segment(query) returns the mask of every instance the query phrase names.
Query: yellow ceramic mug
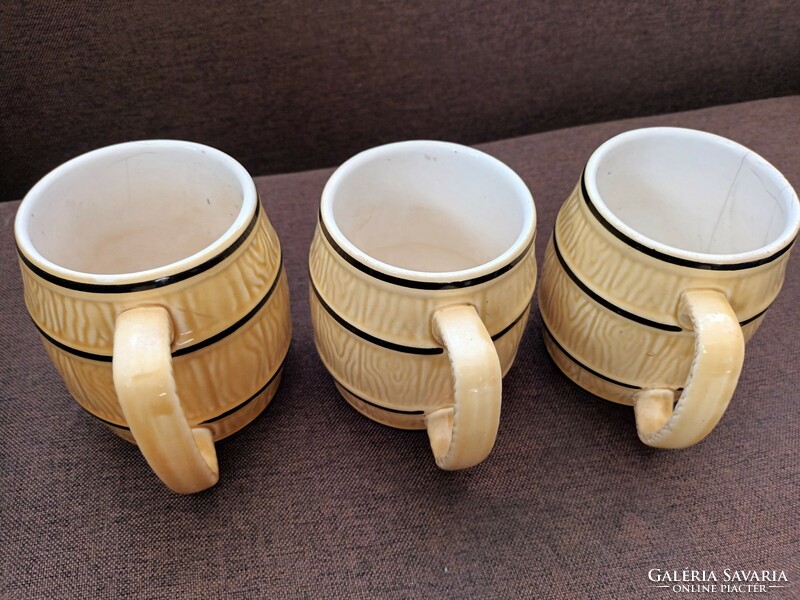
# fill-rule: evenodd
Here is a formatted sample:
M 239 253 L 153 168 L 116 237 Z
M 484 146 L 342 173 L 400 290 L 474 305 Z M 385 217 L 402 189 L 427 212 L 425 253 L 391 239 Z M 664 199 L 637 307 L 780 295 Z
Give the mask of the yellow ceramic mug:
M 239 430 L 261 412 L 277 390 L 291 335 L 288 291 L 278 238 L 262 209 L 252 179 L 238 162 L 218 150 L 190 142 L 161 140 L 126 143 L 96 150 L 67 162 L 43 178 L 25 197 L 16 216 L 15 230 L 28 310 L 54 363 L 76 401 L 123 438 L 136 442 L 153 470 L 174 492 L 191 493 L 210 487 L 218 481 L 218 465 L 213 442 Z
M 713 429 L 729 404 L 743 364 L 744 342 L 752 336 L 781 288 L 790 249 L 800 228 L 799 198 L 784 177 L 761 157 L 741 145 L 709 133 L 677 128 L 653 128 L 626 132 L 606 142 L 591 155 L 581 179 L 561 209 L 544 259 L 539 296 L 547 349 L 563 372 L 582 387 L 605 399 L 634 406 L 639 437 L 648 446 L 680 449 L 700 441 Z
M 344 398 L 361 413 L 388 426 L 411 429 L 427 429 L 436 462 L 443 469 L 459 469 L 477 464 L 487 456 L 495 441 L 501 407 L 501 378 L 512 365 L 528 316 L 536 275 L 534 250 L 535 212 L 532 197 L 522 180 L 505 164 L 479 151 L 452 143 L 410 140 L 367 150 L 345 162 L 332 176 L 323 191 L 318 224 L 310 253 L 310 304 L 318 352 Z

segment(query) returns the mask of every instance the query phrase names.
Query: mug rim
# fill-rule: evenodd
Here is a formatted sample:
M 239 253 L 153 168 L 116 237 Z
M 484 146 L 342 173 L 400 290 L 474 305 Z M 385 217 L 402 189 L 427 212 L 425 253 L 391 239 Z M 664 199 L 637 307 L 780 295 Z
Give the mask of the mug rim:
M 535 238 L 536 210 L 531 192 L 520 176 L 510 167 L 492 155 L 474 148 L 451 142 L 436 140 L 418 139 L 394 142 L 377 146 L 361 151 L 341 164 L 329 178 L 322 191 L 319 217 L 321 227 L 327 241 L 339 255 L 356 268 L 374 277 L 395 284 L 423 289 L 443 289 L 467 287 L 485 282 L 503 274 L 521 261 L 532 247 Z M 333 213 L 333 200 L 343 179 L 354 169 L 363 164 L 398 151 L 414 148 L 433 148 L 465 154 L 482 161 L 498 171 L 508 178 L 522 200 L 524 219 L 519 235 L 504 251 L 490 260 L 467 269 L 451 271 L 421 271 L 396 266 L 377 259 L 358 248 L 341 232 Z
M 800 200 L 795 190 L 781 172 L 773 165 L 756 152 L 737 142 L 713 133 L 689 128 L 660 126 L 634 129 L 615 135 L 596 148 L 588 160 L 581 178 L 582 191 L 590 208 L 596 211 L 612 233 L 627 243 L 657 257 L 675 258 L 678 264 L 695 267 L 711 268 L 715 266 L 747 268 L 766 263 L 788 251 L 792 246 L 800 231 Z M 667 133 L 693 139 L 700 139 L 735 149 L 760 161 L 776 180 L 780 182 L 781 193 L 788 192 L 790 200 L 790 211 L 786 219 L 786 224 L 781 234 L 767 244 L 753 250 L 735 253 L 705 253 L 683 249 L 657 241 L 641 233 L 616 216 L 605 203 L 598 189 L 596 174 L 601 161 L 608 152 L 626 142 L 640 138 L 659 136 Z
M 215 148 L 195 142 L 169 139 L 149 139 L 123 142 L 95 149 L 70 159 L 53 169 L 38 181 L 23 198 L 17 211 L 14 228 L 18 254 L 25 265 L 41 277 L 62 286 L 79 290 L 103 293 L 138 291 L 160 287 L 190 277 L 215 265 L 241 244 L 255 226 L 259 211 L 260 203 L 254 181 L 245 168 L 231 156 Z M 234 176 L 241 188 L 242 202 L 239 212 L 227 230 L 205 247 L 186 257 L 154 268 L 123 273 L 94 273 L 67 268 L 44 257 L 33 244 L 26 225 L 32 210 L 51 184 L 66 173 L 106 154 L 122 151 L 141 149 L 188 149 L 208 155 L 225 166 Z

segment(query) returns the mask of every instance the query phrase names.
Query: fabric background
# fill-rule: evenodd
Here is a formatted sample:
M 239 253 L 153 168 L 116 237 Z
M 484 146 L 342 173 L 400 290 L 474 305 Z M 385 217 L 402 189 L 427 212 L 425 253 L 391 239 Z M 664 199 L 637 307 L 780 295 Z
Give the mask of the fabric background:
M 12 231 L 17 202 L 0 204 L 0 315 L 3 325 L 0 371 L 0 597 L 10 599 L 53 598 L 590 598 L 677 598 L 646 579 L 649 569 L 784 569 L 791 584 L 768 597 L 787 598 L 800 596 L 800 532 L 798 525 L 800 426 L 796 411 L 800 386 L 800 258 L 790 260 L 785 286 L 747 350 L 744 371 L 728 412 L 709 438 L 687 451 L 659 451 L 643 446 L 636 437 L 631 409 L 596 400 L 563 377 L 545 353 L 536 304 L 513 369 L 505 379 L 502 421 L 494 453 L 475 469 L 450 473 L 435 468 L 425 433 L 390 429 L 361 417 L 338 396 L 314 349 L 307 297 L 307 257 L 321 191 L 330 169 L 255 178 L 267 211 L 281 238 L 291 290 L 294 333 L 283 382 L 271 406 L 244 431 L 218 444 L 222 480 L 213 489 L 190 497 L 171 494 L 150 471 L 135 447 L 116 437 L 72 401 L 43 350 L 24 307 Z M 670 124 L 710 130 L 750 146 L 779 168 L 796 188 L 800 182 L 800 96 L 668 115 L 591 125 L 506 140 L 480 146 L 518 171 L 533 192 L 538 212 L 537 259 L 541 258 L 559 206 L 571 189 L 591 151 L 610 136 L 633 127 Z
M 43 174 L 75 155 L 113 143 L 146 138 L 188 139 L 217 147 L 237 157 L 253 174 L 267 174 L 334 166 L 361 149 L 397 139 L 434 138 L 472 144 L 587 123 L 800 93 L 800 43 L 797 0 L 674 0 L 669 2 L 485 0 L 434 2 L 427 0 L 340 0 L 332 3 L 309 0 L 228 0 L 224 2 L 140 0 L 136 1 L 22 2 L 9 0 L 0 4 L 0 200 L 19 199 Z

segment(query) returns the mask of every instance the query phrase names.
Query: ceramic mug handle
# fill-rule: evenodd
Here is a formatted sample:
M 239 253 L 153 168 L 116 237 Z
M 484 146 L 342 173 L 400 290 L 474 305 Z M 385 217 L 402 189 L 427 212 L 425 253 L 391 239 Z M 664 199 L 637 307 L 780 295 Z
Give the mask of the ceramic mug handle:
M 661 448 L 684 448 L 699 442 L 710 433 L 722 416 L 733 394 L 741 372 L 744 354 L 744 339 L 740 325 L 725 295 L 715 290 L 687 290 L 682 293 L 678 308 L 679 322 L 696 333 L 694 356 L 688 378 L 677 404 L 674 404 L 674 391 L 664 389 L 649 389 L 638 392 L 634 398 L 635 419 L 640 440 L 649 446 Z
M 170 348 L 174 330 L 168 312 L 163 307 L 151 306 L 125 310 L 117 317 L 113 353 L 113 378 L 119 402 L 131 432 L 147 462 L 162 481 L 173 491 L 185 494 L 197 492 L 213 486 L 219 479 L 218 463 L 211 432 L 205 428 L 190 428 L 180 404 L 173 375 Z
M 501 405 L 502 375 L 498 355 L 493 342 L 475 308 L 470 305 L 458 305 L 437 310 L 433 316 L 433 333 L 447 350 L 454 382 L 454 405 L 433 411 L 424 417 L 431 446 L 437 465 L 444 470 L 455 470 L 474 466 L 486 458 L 493 447 L 498 429 Z

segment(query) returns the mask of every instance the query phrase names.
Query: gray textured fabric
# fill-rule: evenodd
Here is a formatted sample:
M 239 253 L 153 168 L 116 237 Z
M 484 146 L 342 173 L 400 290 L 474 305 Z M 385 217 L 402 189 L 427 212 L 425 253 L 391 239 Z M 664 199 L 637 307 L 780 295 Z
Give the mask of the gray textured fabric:
M 671 2 L 483 0 L 432 2 L 425 0 L 347 0 L 338 2 L 237 0 L 214 3 L 158 1 L 56 2 L 0 2 L 0 200 L 17 199 L 46 172 L 72 156 L 108 144 L 142 138 L 178 138 L 202 142 L 236 155 L 253 173 L 265 174 L 332 166 L 358 150 L 394 139 L 423 137 L 474 143 L 592 122 L 800 93 L 800 50 L 796 0 L 676 0 Z
M 294 335 L 282 386 L 269 409 L 245 430 L 218 445 L 222 478 L 215 488 L 189 498 L 172 494 L 155 478 L 135 448 L 113 435 L 72 401 L 49 362 L 24 309 L 11 228 L 17 202 L 0 205 L 0 316 L 4 325 L 0 377 L 0 598 L 75 598 L 596 598 L 665 599 L 678 596 L 648 580 L 649 569 L 727 569 L 785 570 L 789 585 L 763 597 L 787 598 L 800 596 L 798 501 L 800 497 L 800 421 L 796 418 L 800 379 L 800 257 L 792 256 L 784 289 L 748 348 L 742 379 L 726 416 L 707 440 L 685 451 L 655 451 L 637 441 L 631 409 L 596 400 L 564 378 L 545 353 L 538 310 L 534 309 L 515 365 L 505 380 L 502 422 L 495 450 L 486 462 L 469 471 L 446 473 L 435 468 L 425 433 L 394 430 L 364 419 L 337 395 L 314 350 L 307 298 L 307 258 L 320 193 L 330 170 L 256 178 L 262 199 L 281 238 L 291 288 Z M 540 261 L 558 209 L 592 150 L 612 134 L 643 125 L 672 124 L 709 130 L 749 145 L 781 169 L 796 188 L 800 182 L 800 96 L 657 117 L 604 123 L 495 142 L 481 147 L 516 169 L 533 192 L 539 214 L 537 250 Z

